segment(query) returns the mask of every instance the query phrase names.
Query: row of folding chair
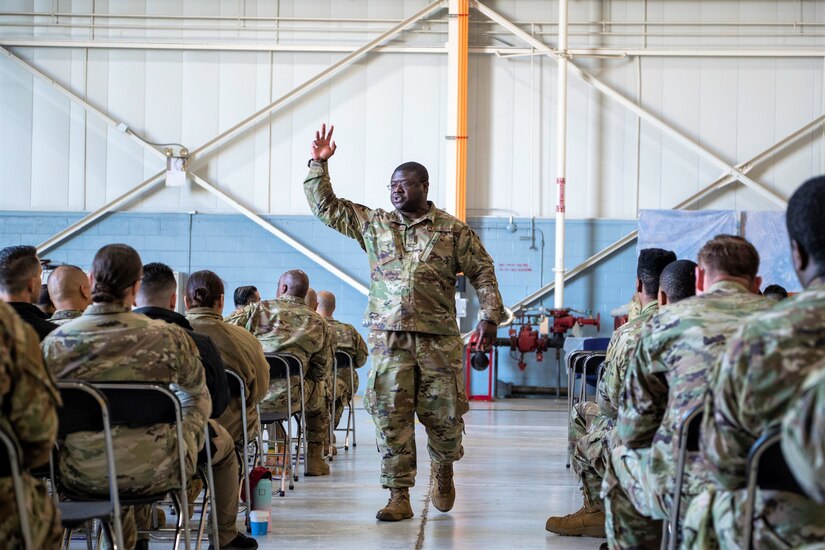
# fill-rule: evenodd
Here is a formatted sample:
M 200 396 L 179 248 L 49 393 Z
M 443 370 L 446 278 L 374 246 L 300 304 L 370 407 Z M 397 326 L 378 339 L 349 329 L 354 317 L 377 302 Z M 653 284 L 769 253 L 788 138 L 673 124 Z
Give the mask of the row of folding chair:
M 742 548 L 749 550 L 753 547 L 753 538 L 757 489 L 763 491 L 782 491 L 807 497 L 806 493 L 798 483 L 784 458 L 780 445 L 781 433 L 777 427 L 763 434 L 752 446 L 749 452 L 747 463 L 747 489 L 742 518 Z M 674 550 L 680 545 L 681 529 L 679 520 L 687 458 L 689 451 L 695 453 L 700 451 L 701 428 L 703 417 L 703 406 L 697 406 L 684 415 L 679 431 L 680 445 L 676 472 L 677 474 L 672 504 L 671 516 L 663 534 L 662 549 Z
M 596 375 L 596 387 L 601 379 L 606 352 L 602 350 L 578 350 L 570 353 L 566 358 L 568 375 L 567 380 L 567 397 L 568 403 L 567 414 L 568 422 L 572 422 L 572 411 L 575 404 L 584 401 L 587 396 L 587 377 Z M 572 447 L 568 444 L 566 466 L 568 469 L 571 464 Z M 578 398 L 575 397 L 575 381 L 580 378 Z
M 69 435 L 81 432 L 98 432 L 103 434 L 109 492 L 108 498 L 74 493 L 61 485 L 56 463 L 57 451 L 52 453 L 49 471 L 55 504 L 59 511 L 64 529 L 63 545 L 68 547 L 73 531 L 85 526 L 87 541 L 93 536 L 95 521 L 102 523 L 101 536 L 105 535 L 112 548 L 123 548 L 123 534 L 120 515 L 122 507 L 151 504 L 170 494 L 178 517 L 174 539 L 175 548 L 179 548 L 181 540 L 187 550 L 190 546 L 190 534 L 185 453 L 181 405 L 176 395 L 166 387 L 154 384 L 124 383 L 108 383 L 92 384 L 80 381 L 65 380 L 57 382 L 63 404 L 58 410 L 58 441 L 62 441 Z M 118 491 L 111 426 L 125 426 L 137 428 L 160 423 L 175 424 L 176 430 L 180 474 L 177 485 L 164 494 L 148 495 L 130 494 L 128 490 Z M 32 547 L 30 530 L 25 506 L 19 503 L 23 496 L 20 469 L 20 458 L 9 434 L 4 433 L 0 436 L 8 452 L 4 458 L 12 476 L 21 520 L 21 531 L 27 549 Z M 205 483 L 204 503 L 198 534 L 197 547 L 200 548 L 205 528 L 207 496 L 210 506 L 215 510 L 213 487 L 211 452 L 208 429 L 204 426 L 206 463 L 200 467 Z M 217 517 L 213 512 L 212 531 L 217 534 Z

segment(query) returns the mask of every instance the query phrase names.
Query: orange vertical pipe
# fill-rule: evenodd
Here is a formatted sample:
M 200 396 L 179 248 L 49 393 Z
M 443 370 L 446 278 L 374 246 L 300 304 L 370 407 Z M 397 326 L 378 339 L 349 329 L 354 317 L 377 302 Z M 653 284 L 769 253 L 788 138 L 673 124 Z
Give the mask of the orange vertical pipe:
M 468 96 L 467 92 L 468 76 L 469 11 L 469 0 L 459 0 L 458 21 L 458 90 L 457 113 L 456 152 L 456 217 L 462 220 L 466 220 L 467 163 L 467 108 Z

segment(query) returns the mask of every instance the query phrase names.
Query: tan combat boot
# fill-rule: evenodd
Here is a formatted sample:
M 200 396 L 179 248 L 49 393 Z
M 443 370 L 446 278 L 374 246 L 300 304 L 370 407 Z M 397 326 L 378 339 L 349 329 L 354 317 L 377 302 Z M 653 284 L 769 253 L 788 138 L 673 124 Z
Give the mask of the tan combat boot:
M 453 479 L 453 468 L 452 463 L 437 463 L 433 461 L 431 464 L 431 470 L 434 480 L 431 497 L 432 502 L 437 509 L 442 512 L 447 512 L 451 510 L 454 504 L 456 494 Z
M 414 514 L 410 503 L 409 488 L 390 488 L 390 497 L 386 506 L 377 512 L 376 519 L 383 521 L 398 521 L 412 518 Z
M 309 443 L 308 446 L 306 459 L 307 463 L 306 476 L 324 476 L 330 474 L 330 468 L 324 458 L 324 445 L 321 443 Z
M 581 509 L 574 513 L 563 517 L 550 517 L 546 523 L 546 530 L 560 535 L 569 536 L 605 537 L 605 513 L 594 506 L 588 506 L 586 503 Z

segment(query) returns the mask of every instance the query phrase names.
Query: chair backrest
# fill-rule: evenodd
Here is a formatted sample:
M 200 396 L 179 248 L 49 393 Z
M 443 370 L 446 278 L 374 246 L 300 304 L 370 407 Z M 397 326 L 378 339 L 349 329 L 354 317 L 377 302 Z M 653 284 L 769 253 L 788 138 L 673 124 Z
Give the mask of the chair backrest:
M 156 424 L 175 424 L 177 416 L 176 412 L 179 408 L 179 403 L 176 407 L 177 398 L 164 384 L 124 382 L 108 382 L 104 384 L 93 384 L 96 388 L 100 389 L 106 397 L 109 404 L 110 423 L 114 426 L 125 426 L 131 428 L 137 428 L 149 426 Z
M 340 351 L 335 351 L 334 355 L 336 368 L 341 369 L 350 368 L 353 362 L 350 354 L 346 352 Z
M 23 542 L 27 550 L 33 548 L 31 532 L 22 476 L 22 463 L 15 437 L 0 425 L 0 445 L 4 450 L 0 455 L 0 477 L 12 477 L 15 499 Z
M 584 359 L 584 372 L 587 374 L 596 374 L 600 366 L 604 363 L 605 359 L 605 355 L 601 353 L 595 353 L 588 356 Z
M 269 366 L 271 379 L 284 379 L 291 375 L 303 375 L 303 370 L 301 362 L 292 354 L 280 353 L 266 353 L 265 356 Z
M 242 397 L 244 392 L 245 388 L 243 381 L 239 374 L 227 368 L 226 371 L 227 379 L 227 383 L 231 398 L 232 397 Z
M 676 478 L 671 513 L 669 531 L 669 541 L 663 540 L 663 546 L 674 550 L 678 547 L 680 530 L 679 521 L 683 490 L 683 486 L 688 452 L 695 452 L 699 450 L 701 435 L 701 427 L 703 416 L 703 406 L 699 405 L 693 408 L 683 415 L 682 422 L 679 428 L 679 454 L 677 458 Z

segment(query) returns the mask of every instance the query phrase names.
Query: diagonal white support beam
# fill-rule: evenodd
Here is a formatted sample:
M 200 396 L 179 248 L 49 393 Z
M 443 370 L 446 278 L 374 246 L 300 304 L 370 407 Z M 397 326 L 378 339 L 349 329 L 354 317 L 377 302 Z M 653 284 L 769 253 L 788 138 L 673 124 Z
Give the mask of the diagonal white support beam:
M 680 142 L 718 166 L 718 167 L 770 201 L 783 208 L 787 206 L 787 201 L 762 185 L 749 178 L 745 173 L 723 160 L 717 155 L 680 132 L 606 84 L 584 71 L 572 62 L 567 61 L 568 71 L 600 91 L 670 137 Z M 477 1 L 473 4 L 478 11 L 486 16 L 529 44 L 537 50 L 556 59 L 558 55 L 554 49 L 531 35 L 500 14 L 481 3 Z
M 745 162 L 737 164 L 737 169 L 745 173 L 750 172 L 758 163 L 779 150 L 791 144 L 825 122 L 825 115 L 821 115 L 815 119 L 787 136 L 770 147 L 764 150 Z M 575 267 L 565 273 L 564 281 L 569 281 L 590 268 L 602 262 L 638 238 L 638 230 L 634 230 L 610 245 L 596 253 Z M 722 190 L 738 179 L 734 176 L 726 172 L 709 185 L 688 198 L 673 206 L 673 210 L 685 209 Z M 514 313 L 526 308 L 555 290 L 555 281 L 542 287 L 509 307 Z

